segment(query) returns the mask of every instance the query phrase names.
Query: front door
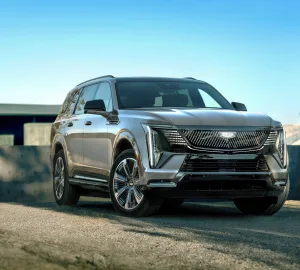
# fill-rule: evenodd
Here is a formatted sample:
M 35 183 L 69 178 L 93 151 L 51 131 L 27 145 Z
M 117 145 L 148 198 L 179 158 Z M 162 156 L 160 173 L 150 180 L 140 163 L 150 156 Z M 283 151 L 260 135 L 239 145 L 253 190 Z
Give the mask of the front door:
M 108 181 L 109 175 L 108 164 L 108 160 L 109 138 L 107 133 L 108 129 L 107 120 L 104 116 L 101 115 L 87 114 L 85 120 L 84 126 L 83 143 L 83 150 L 84 156 L 83 160 L 84 166 L 84 171 L 89 173 L 91 177 L 93 177 L 104 180 L 105 182 Z M 94 99 L 101 99 L 105 102 L 106 110 L 108 112 L 112 111 L 111 89 L 109 82 L 102 82 L 97 90 Z
M 86 87 L 82 90 L 81 94 L 75 106 L 77 106 L 73 110 L 72 114 L 67 120 L 65 124 L 66 128 L 65 138 L 67 146 L 68 151 L 68 155 L 75 168 L 77 168 L 75 174 L 82 169 L 83 161 L 83 138 L 84 126 L 85 120 L 87 116 L 84 112 L 84 106 L 86 102 L 93 99 L 98 86 L 99 85 L 92 85 Z

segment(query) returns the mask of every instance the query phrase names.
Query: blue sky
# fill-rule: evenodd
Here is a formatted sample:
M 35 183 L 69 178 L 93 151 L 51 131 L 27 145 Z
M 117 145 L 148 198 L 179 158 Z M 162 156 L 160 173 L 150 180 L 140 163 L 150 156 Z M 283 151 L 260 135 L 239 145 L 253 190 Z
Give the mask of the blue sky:
M 61 104 L 68 91 L 74 86 L 82 81 L 106 74 L 112 74 L 116 76 L 172 76 L 177 77 L 192 76 L 209 82 L 221 92 L 231 101 L 239 101 L 245 103 L 250 111 L 266 113 L 285 123 L 300 123 L 300 15 L 300 1 L 294 0 L 198 0 L 166 1 L 158 0 L 80 1 L 42 1 L 11 0 L 0 2 L 0 75 L 1 103 L 24 103 Z

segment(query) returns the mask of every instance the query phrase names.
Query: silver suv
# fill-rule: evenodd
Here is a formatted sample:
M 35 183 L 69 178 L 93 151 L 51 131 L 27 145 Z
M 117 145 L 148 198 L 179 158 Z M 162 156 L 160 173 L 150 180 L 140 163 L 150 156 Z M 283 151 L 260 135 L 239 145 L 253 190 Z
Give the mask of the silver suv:
M 284 131 L 281 123 L 274 120 L 266 115 L 248 112 L 244 104 L 228 101 L 213 87 L 207 83 L 193 78 L 170 78 L 138 77 L 116 78 L 110 75 L 97 78 L 81 83 L 68 93 L 51 131 L 51 157 L 53 176 L 53 189 L 56 202 L 60 205 L 75 205 L 81 196 L 110 196 L 116 211 L 128 216 L 143 216 L 152 214 L 161 208 L 176 208 L 186 199 L 205 198 L 232 199 L 239 210 L 245 214 L 258 214 L 271 215 L 275 213 L 283 206 L 289 191 L 288 158 Z

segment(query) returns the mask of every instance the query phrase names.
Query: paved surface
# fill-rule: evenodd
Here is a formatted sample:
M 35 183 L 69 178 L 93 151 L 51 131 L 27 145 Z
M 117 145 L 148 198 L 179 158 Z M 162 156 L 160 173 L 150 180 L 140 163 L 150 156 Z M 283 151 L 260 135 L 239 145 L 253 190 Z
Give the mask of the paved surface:
M 300 202 L 289 201 L 279 213 L 270 217 L 262 217 L 242 216 L 231 203 L 200 203 L 185 203 L 180 210 L 175 213 L 161 213 L 149 218 L 132 219 L 119 216 L 113 209 L 111 203 L 104 201 L 95 202 L 82 202 L 77 208 L 59 207 L 52 203 L 43 203 L 26 205 L 5 203 L 0 203 L 0 269 L 300 269 Z

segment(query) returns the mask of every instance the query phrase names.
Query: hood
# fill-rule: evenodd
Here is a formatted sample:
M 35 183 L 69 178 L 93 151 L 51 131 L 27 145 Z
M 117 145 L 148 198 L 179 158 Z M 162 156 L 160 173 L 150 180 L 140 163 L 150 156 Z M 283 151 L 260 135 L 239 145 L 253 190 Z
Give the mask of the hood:
M 273 120 L 268 116 L 264 114 L 245 112 L 229 110 L 222 110 L 200 109 L 189 109 L 185 110 L 173 109 L 162 109 L 148 110 L 143 111 L 151 114 L 162 120 L 162 118 L 170 124 L 177 126 L 234 126 L 247 127 L 251 126 L 262 127 L 268 127 L 273 125 Z

